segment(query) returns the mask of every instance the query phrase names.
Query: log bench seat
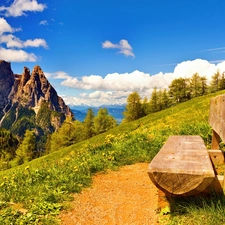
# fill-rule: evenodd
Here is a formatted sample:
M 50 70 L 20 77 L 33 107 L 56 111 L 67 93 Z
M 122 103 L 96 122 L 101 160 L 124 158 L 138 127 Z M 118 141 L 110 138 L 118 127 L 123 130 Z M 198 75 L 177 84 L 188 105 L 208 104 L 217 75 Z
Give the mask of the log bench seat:
M 199 136 L 170 136 L 162 148 L 149 165 L 148 170 L 148 174 L 153 183 L 161 190 L 165 193 L 169 194 L 178 195 L 192 195 L 201 192 L 205 189 L 211 184 L 215 177 L 215 173 L 207 150 L 201 137 Z
M 225 93 L 211 99 L 210 103 L 209 118 L 209 123 L 212 128 L 212 143 L 211 150 L 207 150 L 204 144 L 203 139 L 199 136 L 170 136 L 164 145 L 158 153 L 153 159 L 149 165 L 148 172 L 149 177 L 158 189 L 159 205 L 161 200 L 164 199 L 168 200 L 172 196 L 186 196 L 195 195 L 201 193 L 210 193 L 213 191 L 219 193 L 224 193 L 225 189 L 224 170 L 225 167 L 224 160 L 225 162 L 224 151 L 219 150 L 221 141 L 225 142 Z M 224 174 L 220 174 L 222 168 Z

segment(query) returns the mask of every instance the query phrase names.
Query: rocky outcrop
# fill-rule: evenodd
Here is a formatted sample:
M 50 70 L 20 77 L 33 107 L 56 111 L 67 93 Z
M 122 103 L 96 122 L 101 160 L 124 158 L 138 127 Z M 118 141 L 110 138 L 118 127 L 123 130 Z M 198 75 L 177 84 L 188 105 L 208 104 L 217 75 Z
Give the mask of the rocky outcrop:
M 10 94 L 9 99 L 13 102 L 11 103 L 20 102 L 21 106 L 29 107 L 33 108 L 37 114 L 43 101 L 49 103 L 49 109 L 65 114 L 67 116 L 72 116 L 72 113 L 68 106 L 67 107 L 62 98 L 58 96 L 56 91 L 49 82 L 45 76 L 42 70 L 39 66 L 35 66 L 31 75 L 30 70 L 26 67 L 24 67 L 24 70 L 21 76 L 17 75 L 14 86 Z
M 10 62 L 0 61 L 0 126 L 7 128 L 12 127 L 19 120 L 22 115 L 27 116 L 27 124 L 31 127 L 39 126 L 43 131 L 47 131 L 52 132 L 56 129 L 58 129 L 66 117 L 67 116 L 73 117 L 73 114 L 69 107 L 66 105 L 62 98 L 58 96 L 56 91 L 49 82 L 45 76 L 44 72 L 42 70 L 39 66 L 35 66 L 32 72 L 26 67 L 25 66 L 22 75 L 12 73 Z M 27 111 L 33 111 L 36 116 L 33 120 L 29 118 L 28 114 L 29 115 L 33 115 L 32 112 Z M 17 123 L 17 127 L 19 126 Z
M 9 101 L 8 97 L 11 90 L 13 86 L 14 82 L 14 75 L 11 69 L 11 64 L 2 60 L 0 60 L 0 119 L 4 113 L 4 109 L 7 105 L 9 102 Z

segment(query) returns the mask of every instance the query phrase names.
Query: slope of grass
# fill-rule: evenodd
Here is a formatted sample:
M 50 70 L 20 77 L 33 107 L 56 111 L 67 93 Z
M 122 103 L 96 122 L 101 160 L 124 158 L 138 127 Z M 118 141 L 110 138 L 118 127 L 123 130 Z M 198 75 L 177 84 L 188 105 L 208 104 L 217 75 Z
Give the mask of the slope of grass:
M 208 123 L 209 107 L 209 103 L 211 98 L 219 94 L 225 93 L 225 91 L 197 98 L 160 112 L 152 114 L 136 121 L 122 125 L 106 133 L 94 137 L 90 139 L 59 150 L 49 155 L 37 159 L 18 167 L 5 171 L 0 171 L 0 224 L 57 224 L 56 216 L 62 209 L 66 207 L 66 202 L 71 199 L 70 193 L 81 191 L 83 187 L 91 185 L 91 178 L 94 173 L 105 171 L 109 169 L 114 170 L 123 165 L 139 162 L 150 162 L 166 140 L 169 135 L 185 134 L 192 135 L 200 135 L 204 140 L 206 144 L 209 148 L 211 140 L 211 129 Z M 180 215 L 175 213 L 173 218 L 174 222 Z

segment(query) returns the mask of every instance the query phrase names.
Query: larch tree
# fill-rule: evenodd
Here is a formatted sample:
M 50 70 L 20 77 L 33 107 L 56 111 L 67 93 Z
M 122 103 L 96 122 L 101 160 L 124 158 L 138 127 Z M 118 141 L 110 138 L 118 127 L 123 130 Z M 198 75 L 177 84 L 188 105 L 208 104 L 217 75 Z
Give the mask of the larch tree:
M 110 116 L 107 109 L 105 108 L 100 108 L 98 112 L 97 116 L 95 116 L 94 121 L 94 125 L 96 134 L 99 134 L 107 131 L 115 127 L 116 127 L 117 124 L 115 119 L 113 118 L 115 117 Z
M 22 142 L 19 146 L 17 150 L 16 151 L 16 161 L 20 164 L 27 162 L 34 158 L 35 153 L 36 149 L 36 136 L 34 131 L 26 130 L 23 141 Z
M 174 79 L 169 87 L 169 92 L 175 103 L 183 102 L 190 99 L 190 93 L 189 84 L 189 80 L 185 78 L 176 78 L 178 79 Z
M 219 71 L 218 71 L 212 76 L 210 84 L 210 88 L 211 92 L 215 92 L 219 91 L 219 85 L 221 77 L 221 75 Z
M 73 119 L 71 117 L 67 117 L 60 128 L 52 134 L 49 138 L 48 148 L 51 150 L 47 149 L 48 152 L 52 152 L 64 147 L 74 144 L 78 142 L 86 139 L 84 124 L 76 120 L 74 122 Z
M 94 136 L 95 132 L 94 131 L 94 118 L 95 116 L 93 111 L 90 107 L 87 112 L 86 116 L 84 120 L 84 125 L 86 132 L 86 137 L 88 138 L 92 138 L 90 137 Z
M 154 87 L 154 88 L 151 95 L 150 101 L 149 105 L 150 103 L 150 106 L 151 112 L 155 112 L 159 111 L 159 106 L 158 102 L 159 104 L 159 99 L 158 92 L 156 87 Z
M 207 94 L 208 90 L 207 79 L 204 75 L 203 77 L 200 77 L 201 83 L 201 96 Z
M 144 97 L 144 98 L 141 105 L 142 107 L 143 116 L 144 116 L 148 115 L 151 111 L 150 110 L 150 105 L 148 100 L 147 97 Z
M 123 121 L 124 122 L 128 122 L 136 120 L 142 117 L 143 116 L 143 112 L 141 104 L 141 99 L 138 93 L 136 92 L 134 92 L 130 94 L 127 99 L 127 104 L 124 113 L 123 113 L 125 117 Z
M 221 79 L 219 81 L 219 90 L 224 90 L 225 88 L 225 76 L 224 71 L 221 76 Z
M 197 74 L 199 73 L 195 73 L 190 79 L 190 92 L 191 98 L 197 97 L 201 95 L 202 92 L 201 87 L 201 77 Z
M 9 161 L 13 160 L 14 159 L 16 155 L 16 151 L 18 147 L 19 143 L 18 139 L 9 131 L 5 129 L 0 129 L 0 167 L 6 169 L 7 169 L 9 165 Z
M 171 103 L 168 92 L 165 88 L 162 92 L 162 109 L 165 109 L 170 107 L 171 105 Z
M 155 87 L 152 93 L 150 100 L 150 107 L 152 112 L 156 112 L 167 108 L 170 107 L 170 101 L 169 97 L 168 92 L 166 89 L 162 90 L 157 90 L 157 88 Z

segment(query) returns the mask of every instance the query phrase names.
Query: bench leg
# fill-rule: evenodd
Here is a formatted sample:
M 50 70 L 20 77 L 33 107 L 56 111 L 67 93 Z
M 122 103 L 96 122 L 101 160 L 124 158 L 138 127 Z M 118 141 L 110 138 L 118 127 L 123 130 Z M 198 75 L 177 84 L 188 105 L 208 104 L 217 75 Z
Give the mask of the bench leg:
M 212 137 L 212 145 L 211 149 L 215 149 L 215 150 L 219 149 L 220 136 L 213 130 Z
M 212 193 L 223 194 L 224 192 L 224 176 L 220 175 L 216 175 L 214 179 L 210 185 L 203 191 L 200 193 L 198 194 L 202 196 L 207 195 Z

